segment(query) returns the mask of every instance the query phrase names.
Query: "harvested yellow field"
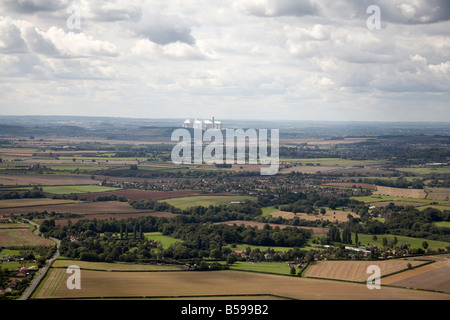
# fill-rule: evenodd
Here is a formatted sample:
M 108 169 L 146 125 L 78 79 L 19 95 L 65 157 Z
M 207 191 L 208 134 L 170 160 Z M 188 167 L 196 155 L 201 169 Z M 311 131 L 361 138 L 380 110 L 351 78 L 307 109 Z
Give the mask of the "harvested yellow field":
M 166 298 L 201 297 L 205 299 L 223 297 L 266 295 L 303 300 L 362 300 L 437 299 L 450 300 L 450 296 L 446 294 L 411 290 L 400 288 L 383 287 L 379 290 L 369 290 L 365 284 L 343 282 L 253 273 L 234 271 L 191 272 L 187 271 L 175 272 L 113 272 L 89 271 L 81 270 L 81 289 L 75 289 L 71 290 L 60 280 L 53 285 L 59 289 L 56 295 L 54 290 L 47 290 L 49 294 L 37 295 L 36 298 L 102 298 L 124 297 L 135 298 Z M 50 275 L 49 279 L 62 279 L 56 276 Z
M 377 190 L 373 194 L 385 195 L 399 197 L 411 198 L 420 199 L 425 199 L 426 195 L 427 195 L 425 191 L 421 189 L 408 189 L 396 188 L 380 186 L 376 186 Z
M 428 188 L 426 189 L 427 195 L 427 199 L 441 201 L 449 201 L 450 199 L 450 188 Z
M 340 222 L 348 222 L 348 215 L 351 214 L 355 219 L 360 217 L 358 214 L 351 212 L 335 210 L 330 210 L 323 214 L 318 214 L 318 215 L 302 213 L 295 213 L 283 211 L 278 211 L 271 214 L 274 218 L 281 217 L 287 219 L 292 219 L 295 217 L 309 221 L 314 221 L 319 220 L 324 221 L 328 220 L 331 222 L 337 221 Z
M 340 280 L 360 282 L 365 282 L 372 273 L 367 273 L 368 266 L 375 265 L 380 268 L 381 276 L 382 277 L 392 273 L 400 271 L 408 268 L 407 264 L 410 263 L 414 267 L 424 264 L 427 262 L 399 259 L 394 260 L 376 261 L 321 261 L 315 262 L 307 269 L 305 276 L 307 277 L 322 278 Z M 383 278 L 381 283 L 383 286 Z

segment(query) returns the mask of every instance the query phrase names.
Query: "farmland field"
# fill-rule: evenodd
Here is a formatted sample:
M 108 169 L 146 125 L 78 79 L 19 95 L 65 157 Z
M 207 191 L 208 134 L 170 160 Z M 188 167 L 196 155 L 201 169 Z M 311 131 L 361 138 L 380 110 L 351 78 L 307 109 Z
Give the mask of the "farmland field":
M 172 265 L 142 264 L 120 263 L 94 262 L 90 262 L 74 260 L 57 259 L 52 265 L 53 268 L 66 268 L 72 265 L 77 265 L 80 269 L 85 270 L 112 271 L 179 271 L 182 269 L 181 266 Z
M 31 229 L 28 225 L 24 225 L 23 228 L 13 227 L 15 228 L 10 228 L 4 227 L 0 228 L 0 245 L 5 247 L 12 246 L 38 246 L 36 245 L 45 246 L 51 246 L 55 244 L 53 241 L 37 236 L 33 234 Z
M 275 217 L 281 217 L 285 219 L 291 219 L 295 217 L 309 221 L 321 220 L 325 221 L 328 220 L 331 222 L 337 221 L 340 222 L 344 222 L 348 221 L 348 216 L 349 214 L 356 218 L 360 218 L 358 214 L 349 211 L 331 210 L 327 210 L 325 214 L 319 214 L 315 215 L 313 214 L 299 213 L 295 213 L 283 211 L 278 211 L 271 214 L 271 216 Z
M 328 229 L 326 228 L 312 227 L 304 227 L 289 225 L 264 223 L 262 222 L 249 221 L 239 220 L 232 220 L 234 221 L 217 222 L 217 224 L 223 224 L 232 225 L 236 224 L 238 226 L 243 225 L 246 227 L 250 226 L 255 227 L 259 229 L 263 229 L 263 227 L 267 224 L 271 226 L 272 227 L 278 227 L 281 229 L 288 227 L 295 227 L 308 230 L 311 230 L 313 235 L 323 235 L 327 233 Z
M 165 199 L 164 201 L 178 208 L 182 209 L 186 209 L 190 207 L 197 206 L 203 206 L 207 207 L 211 205 L 229 204 L 232 202 L 241 202 L 247 200 L 256 200 L 256 197 L 248 196 L 216 196 L 213 195 L 209 196 L 197 196 L 185 197 L 170 199 Z
M 98 185 L 101 181 L 96 179 L 91 179 L 90 176 L 76 175 L 56 175 L 46 174 L 48 175 L 40 174 L 26 174 L 22 175 L 0 175 L 0 185 L 7 186 L 26 186 L 30 185 L 45 186 L 74 185 L 90 185 L 94 184 Z
M 111 298 L 115 297 L 142 298 L 161 298 L 202 297 L 206 299 L 221 296 L 248 295 L 272 295 L 295 299 L 375 300 L 380 299 L 387 300 L 404 299 L 438 299 L 449 300 L 450 296 L 445 294 L 385 287 L 381 290 L 368 290 L 365 284 L 349 283 L 264 274 L 235 271 L 220 271 L 198 272 L 183 271 L 179 272 L 109 272 L 85 270 L 81 270 L 81 290 L 69 290 L 64 284 L 64 269 L 53 269 L 39 290 L 32 296 L 37 299 L 48 298 Z
M 201 194 L 197 191 L 189 190 L 165 191 L 157 191 L 141 190 L 127 189 L 125 190 L 120 190 L 105 192 L 94 193 L 88 194 L 79 194 L 79 198 L 86 198 L 86 200 L 91 200 L 99 196 L 106 196 L 113 195 L 122 196 L 129 200 L 149 199 L 158 200 L 191 196 L 197 195 Z
M 329 279 L 360 282 L 364 282 L 367 280 L 368 276 L 367 270 L 369 266 L 374 265 L 379 266 L 381 273 L 381 278 L 390 274 L 393 273 L 408 269 L 408 262 L 414 267 L 416 267 L 424 264 L 428 262 L 402 259 L 394 259 L 396 260 L 380 261 L 317 261 L 308 267 L 305 276 L 308 277 Z
M 231 270 L 248 271 L 253 272 L 268 273 L 284 275 L 290 275 L 290 268 L 286 262 L 244 262 L 238 261 L 231 265 Z
M 421 257 L 416 259 L 434 260 L 435 262 L 419 268 L 406 271 L 402 273 L 390 276 L 384 279 L 385 284 L 393 286 L 436 291 L 450 293 L 450 256 L 446 254 L 437 256 Z
M 164 236 L 162 233 L 158 232 L 152 232 L 150 233 L 144 233 L 144 235 L 147 239 L 156 241 L 160 242 L 163 248 L 164 249 L 165 249 L 171 245 L 178 242 L 182 242 L 182 240 L 167 236 Z
M 350 198 L 356 200 L 368 203 L 381 202 L 411 202 L 421 204 L 428 204 L 434 202 L 433 200 L 430 200 L 422 198 L 412 198 L 397 196 L 388 195 L 372 194 L 374 195 L 352 197 Z
M 72 204 L 79 203 L 78 201 L 70 200 L 51 199 L 45 198 L 39 198 L 35 199 L 16 199 L 0 200 L 0 209 L 11 208 L 29 207 L 33 207 L 53 205 Z
M 75 185 L 73 186 L 46 186 L 42 188 L 43 192 L 55 194 L 60 194 L 81 193 L 94 193 L 111 191 L 120 190 L 119 188 L 106 187 L 97 185 Z
M 36 211 L 41 212 L 43 211 L 59 213 L 75 213 L 83 215 L 98 214 L 132 213 L 152 212 L 147 210 L 139 210 L 132 207 L 126 202 L 111 201 L 87 203 L 73 201 L 72 203 L 37 205 L 32 205 L 24 207 L 6 208 L 0 209 L 0 214 L 16 214 L 32 212 Z
M 384 195 L 397 197 L 408 198 L 421 199 L 425 199 L 427 194 L 426 193 L 423 189 L 408 189 L 396 188 L 380 186 L 376 186 L 377 190 L 373 193 L 375 194 Z
M 397 238 L 397 245 L 404 244 L 409 244 L 411 248 L 422 248 L 422 244 L 425 240 L 431 249 L 445 248 L 450 246 L 450 242 L 437 241 L 433 240 L 423 239 L 410 237 L 387 234 L 376 235 L 377 240 L 373 239 L 374 235 L 358 234 L 358 240 L 362 245 L 366 245 L 373 244 L 382 247 L 382 240 L 384 237 L 389 241 L 394 240 L 392 239 Z M 354 242 L 354 234 L 352 234 L 352 239 Z

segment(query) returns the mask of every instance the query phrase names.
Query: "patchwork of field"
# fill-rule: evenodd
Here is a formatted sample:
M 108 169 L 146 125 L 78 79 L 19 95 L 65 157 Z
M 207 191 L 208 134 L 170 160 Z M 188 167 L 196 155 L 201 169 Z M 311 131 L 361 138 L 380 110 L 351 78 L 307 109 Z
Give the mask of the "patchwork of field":
M 306 277 L 315 278 L 319 278 L 339 280 L 361 282 L 365 282 L 371 273 L 366 273 L 369 266 L 374 265 L 379 267 L 381 272 L 381 277 L 397 272 L 408 269 L 408 262 L 414 267 L 416 267 L 424 264 L 428 262 L 399 259 L 394 260 L 374 261 L 317 261 L 309 266 L 305 274 Z
M 34 235 L 29 225 L 25 224 L 1 224 L 0 233 L 0 245 L 5 247 L 12 246 L 52 246 L 56 244 L 53 241 Z
M 321 299 L 342 300 L 348 299 L 355 300 L 375 300 L 418 299 L 449 300 L 450 296 L 446 294 L 386 287 L 381 290 L 369 290 L 364 284 L 328 281 L 312 279 L 235 271 L 190 272 L 186 271 L 174 272 L 109 272 L 85 270 L 81 270 L 81 290 L 71 290 L 66 287 L 67 275 L 64 269 L 58 269 L 52 268 L 50 274 L 46 279 L 41 288 L 32 297 L 36 299 L 69 298 L 112 298 L 116 297 L 139 298 L 163 298 L 202 297 L 206 299 L 220 296 L 265 295 L 272 295 L 294 299 L 323 300 Z
M 281 229 L 288 227 L 295 227 L 308 230 L 311 230 L 313 235 L 323 235 L 327 233 L 328 229 L 326 228 L 312 227 L 305 227 L 289 225 L 277 224 L 273 224 L 260 222 L 250 221 L 238 220 L 234 220 L 232 221 L 218 222 L 214 224 L 216 224 L 239 225 L 237 226 L 243 225 L 246 227 L 250 226 L 252 227 L 256 227 L 259 229 L 263 229 L 264 226 L 268 224 L 272 227 L 278 227 Z
M 295 216 L 302 220 L 313 221 L 320 220 L 324 221 L 328 220 L 332 222 L 336 221 L 341 222 L 347 222 L 349 214 L 356 218 L 361 217 L 357 214 L 349 211 L 327 210 L 325 214 L 318 214 L 318 215 L 302 213 L 297 213 L 282 211 L 275 212 L 270 215 L 273 217 L 281 217 L 285 219 L 293 219 Z

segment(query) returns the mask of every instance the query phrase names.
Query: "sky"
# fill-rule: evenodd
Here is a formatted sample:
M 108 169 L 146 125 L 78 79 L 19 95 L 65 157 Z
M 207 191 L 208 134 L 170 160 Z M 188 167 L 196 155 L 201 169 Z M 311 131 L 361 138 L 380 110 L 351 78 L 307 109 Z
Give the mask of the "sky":
M 138 1 L 130 0 L 92 1 L 82 0 L 1 0 L 0 5 L 0 115 L 69 115 L 144 118 L 197 118 L 275 120 L 374 121 L 450 121 L 450 1 L 446 0 L 223 0 L 219 1 L 203 0 Z M 367 10 L 374 5 L 380 11 Z

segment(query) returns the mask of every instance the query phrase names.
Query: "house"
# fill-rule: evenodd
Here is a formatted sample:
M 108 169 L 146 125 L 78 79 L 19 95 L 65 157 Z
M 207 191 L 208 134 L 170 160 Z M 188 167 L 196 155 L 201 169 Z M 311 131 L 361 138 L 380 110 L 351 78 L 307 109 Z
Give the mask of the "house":
M 28 267 L 24 266 L 22 266 L 18 268 L 18 270 L 25 273 L 29 272 L 29 271 Z
M 12 289 L 15 289 L 20 282 L 19 280 L 15 279 L 14 279 L 8 283 L 8 287 Z

